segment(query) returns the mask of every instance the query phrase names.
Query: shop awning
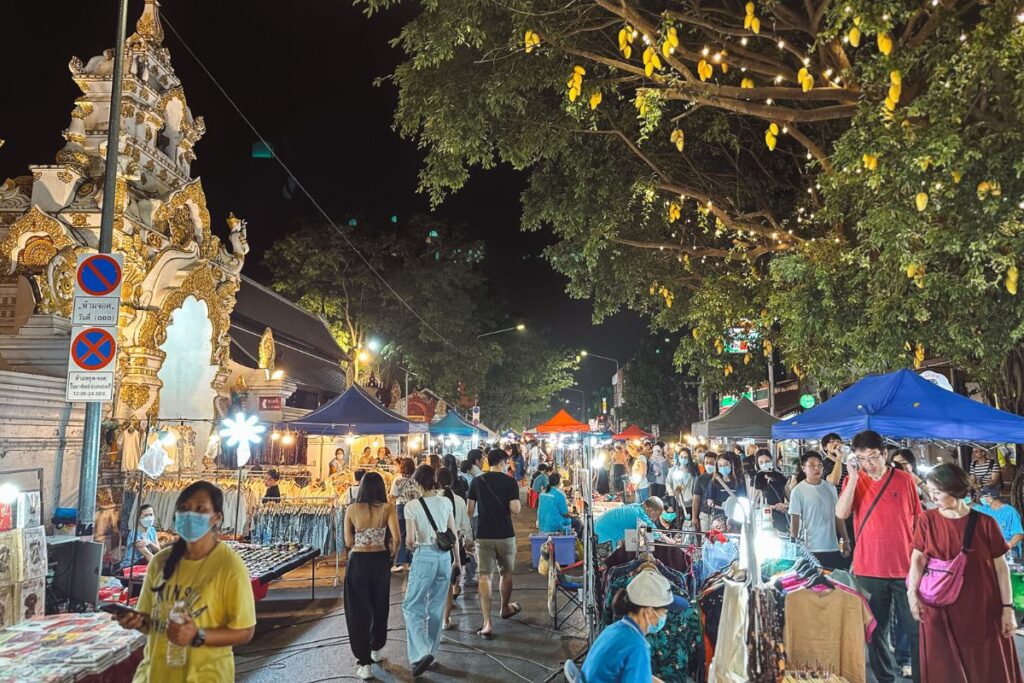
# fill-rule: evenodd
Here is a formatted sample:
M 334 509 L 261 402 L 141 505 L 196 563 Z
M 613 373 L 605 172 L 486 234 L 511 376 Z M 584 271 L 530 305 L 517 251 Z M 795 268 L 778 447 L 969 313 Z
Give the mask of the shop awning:
M 848 439 L 860 431 L 873 430 L 886 437 L 994 443 L 1024 443 L 1024 417 L 1005 412 L 940 387 L 908 369 L 866 377 L 819 406 L 774 425 L 773 432 L 774 439 L 818 438 L 833 431 Z
M 708 438 L 750 438 L 766 440 L 772 438 L 773 432 L 772 428 L 779 420 L 760 408 L 746 397 L 741 397 L 726 413 L 702 422 L 692 423 L 692 436 Z
M 454 409 L 450 409 L 444 418 L 429 425 L 429 433 L 432 435 L 453 435 L 469 437 L 475 434 L 482 437 L 486 437 L 486 431 L 478 427 L 474 427 L 471 423 L 460 416 Z
M 298 420 L 286 422 L 281 426 L 306 431 L 314 435 L 324 434 L 337 435 L 395 435 L 428 432 L 428 426 L 423 423 L 410 421 L 397 413 L 386 408 L 359 386 L 355 384 L 342 394 Z
M 613 435 L 611 439 L 618 441 L 627 441 L 637 439 L 655 439 L 654 435 L 643 430 L 635 424 L 630 424 L 627 428 L 620 432 Z
M 588 425 L 576 420 L 563 409 L 558 411 L 550 420 L 535 427 L 536 433 L 584 433 L 590 431 Z

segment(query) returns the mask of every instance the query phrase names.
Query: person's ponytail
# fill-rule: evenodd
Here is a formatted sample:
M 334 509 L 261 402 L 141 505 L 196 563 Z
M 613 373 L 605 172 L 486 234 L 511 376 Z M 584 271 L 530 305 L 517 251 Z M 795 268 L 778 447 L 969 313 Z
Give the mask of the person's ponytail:
M 161 591 L 173 575 L 180 561 L 183 557 L 187 548 L 187 543 L 180 537 L 172 544 L 170 553 L 164 565 L 162 573 L 162 581 L 159 585 L 152 588 L 155 593 Z

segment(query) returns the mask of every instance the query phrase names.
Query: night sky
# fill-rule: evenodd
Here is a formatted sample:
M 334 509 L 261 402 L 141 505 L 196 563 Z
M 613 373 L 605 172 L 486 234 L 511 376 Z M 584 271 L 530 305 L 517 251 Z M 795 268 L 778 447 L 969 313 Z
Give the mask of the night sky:
M 390 217 L 430 212 L 427 198 L 415 191 L 421 156 L 413 141 L 400 139 L 391 129 L 396 93 L 392 85 L 374 86 L 373 79 L 389 74 L 403 55 L 387 44 L 415 8 L 414 2 L 369 20 L 346 0 L 314 0 L 292 3 L 246 0 L 187 1 L 166 0 L 162 6 L 167 45 L 193 115 L 205 117 L 208 132 L 198 145 L 194 173 L 202 177 L 216 231 L 225 234 L 224 220 L 229 210 L 248 219 L 249 254 L 244 272 L 259 281 L 266 277 L 260 266 L 263 251 L 300 217 L 313 217 L 316 211 L 301 193 L 287 198 L 285 172 L 271 159 L 251 159 L 252 133 L 166 25 L 170 22 L 315 198 L 333 216 Z M 86 60 L 114 44 L 117 0 L 85 3 L 20 2 L 9 6 L 0 27 L 0 56 L 6 66 L 0 85 L 0 137 L 8 142 L 0 151 L 0 179 L 25 174 L 30 163 L 52 163 L 78 92 L 66 67 L 72 54 Z M 553 238 L 549 233 L 521 233 L 519 197 L 525 178 L 508 167 L 474 173 L 469 184 L 435 211 L 438 218 L 459 221 L 488 245 L 487 271 L 497 293 L 509 302 L 513 314 L 533 329 L 549 328 L 556 343 L 626 360 L 646 328 L 637 316 L 626 312 L 599 326 L 591 325 L 591 305 L 565 295 L 565 279 L 538 255 Z M 608 382 L 614 366 L 593 358 L 585 362 L 579 375 L 581 386 L 589 390 Z M 129 36 L 142 7 L 141 0 L 129 5 Z

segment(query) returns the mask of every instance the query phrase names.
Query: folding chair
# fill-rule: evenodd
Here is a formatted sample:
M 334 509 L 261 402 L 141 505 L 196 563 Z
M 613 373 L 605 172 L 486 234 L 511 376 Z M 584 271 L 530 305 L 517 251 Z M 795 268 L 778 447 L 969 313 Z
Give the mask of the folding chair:
M 582 589 L 584 577 L 582 573 L 583 561 L 581 560 L 565 567 L 560 567 L 554 559 L 554 549 L 553 542 L 549 539 L 542 547 L 541 552 L 543 556 L 547 552 L 548 564 L 548 611 L 552 618 L 553 628 L 558 629 L 576 613 L 584 607 L 579 593 Z M 564 597 L 564 602 L 559 606 L 559 596 Z

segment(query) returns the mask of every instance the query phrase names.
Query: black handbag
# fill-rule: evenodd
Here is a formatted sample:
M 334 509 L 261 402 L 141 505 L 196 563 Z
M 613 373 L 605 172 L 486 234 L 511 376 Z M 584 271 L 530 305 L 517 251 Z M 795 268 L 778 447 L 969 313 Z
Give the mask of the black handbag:
M 439 531 L 433 519 L 430 510 L 421 496 L 418 500 L 423 508 L 429 523 L 435 534 L 435 543 L 441 551 L 450 551 L 455 547 L 456 541 L 455 533 L 450 530 Z

